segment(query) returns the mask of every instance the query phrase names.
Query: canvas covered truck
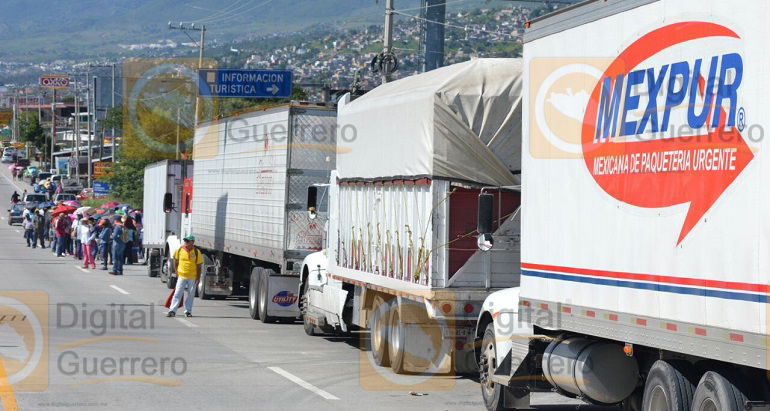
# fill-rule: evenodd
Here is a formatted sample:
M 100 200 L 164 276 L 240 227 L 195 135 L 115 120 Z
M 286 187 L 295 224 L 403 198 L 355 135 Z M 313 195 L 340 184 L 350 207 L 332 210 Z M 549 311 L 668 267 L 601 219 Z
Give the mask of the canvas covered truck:
M 200 298 L 219 298 L 248 295 L 251 317 L 266 322 L 277 320 L 293 320 L 299 317 L 298 298 L 298 284 L 303 260 L 306 255 L 321 249 L 326 212 L 319 213 L 315 221 L 309 218 L 304 205 L 308 185 L 329 181 L 330 170 L 335 169 L 336 149 L 335 141 L 336 109 L 319 106 L 297 104 L 250 112 L 201 124 L 196 131 L 196 144 L 194 148 L 195 167 L 192 188 L 191 232 L 204 256 L 204 267 L 198 290 Z
M 186 235 L 183 231 L 185 226 L 190 226 L 184 223 L 189 216 L 189 197 L 185 198 L 184 188 L 185 178 L 192 177 L 193 169 L 193 161 L 164 160 L 146 166 L 144 173 L 143 213 L 142 244 L 147 258 L 148 276 L 153 277 L 159 277 L 172 289 L 175 285 L 175 280 L 169 267 L 170 259 L 174 252 L 181 244 L 181 239 Z M 186 175 L 183 171 L 183 167 L 187 168 Z
M 768 381 L 768 284 L 770 280 L 768 168 L 764 166 L 764 131 L 768 126 L 766 110 L 770 53 L 766 27 L 770 12 L 766 2 L 743 0 L 609 0 L 588 1 L 530 22 L 524 38 L 524 120 L 522 162 L 521 262 L 509 268 L 520 273 L 520 286 L 490 295 L 477 322 L 483 398 L 489 410 L 528 408 L 529 393 L 546 389 L 597 404 L 621 404 L 625 410 L 662 411 L 724 411 L 770 409 L 770 385 Z M 494 199 L 482 195 L 481 226 L 489 226 L 496 214 L 487 210 Z M 497 249 L 498 237 L 484 229 L 479 243 Z
M 328 183 L 309 188 L 311 215 L 318 204 L 329 204 L 325 251 L 310 255 L 303 261 L 301 302 L 306 333 L 311 334 L 359 329 L 371 331 L 370 361 L 397 372 L 428 373 L 456 370 L 476 370 L 472 344 L 475 320 L 486 296 L 492 291 L 515 285 L 518 277 L 510 272 L 511 263 L 518 260 L 518 219 L 513 219 L 501 228 L 510 242 L 490 253 L 476 251 L 476 195 L 486 186 L 516 186 L 520 163 L 521 89 L 521 62 L 513 59 L 478 59 L 385 84 L 338 109 L 338 165 Z M 506 217 L 515 214 L 520 202 L 518 193 L 495 190 L 496 205 Z

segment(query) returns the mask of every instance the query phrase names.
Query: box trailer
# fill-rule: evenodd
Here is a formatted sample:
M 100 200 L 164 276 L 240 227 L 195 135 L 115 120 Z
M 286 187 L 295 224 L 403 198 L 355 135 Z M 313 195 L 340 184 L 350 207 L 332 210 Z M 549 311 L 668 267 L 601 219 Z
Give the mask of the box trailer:
M 148 276 L 153 277 L 159 277 L 172 289 L 175 284 L 174 278 L 169 283 L 170 273 L 168 259 L 179 246 L 183 237 L 183 221 L 187 215 L 183 188 L 185 178 L 192 177 L 193 169 L 193 162 L 182 160 L 164 160 L 145 166 L 144 175 L 142 246 L 148 259 Z M 183 167 L 187 169 L 185 174 Z
M 770 56 L 765 28 L 770 12 L 766 2 L 743 0 L 608 0 L 587 1 L 530 22 L 524 38 L 524 94 L 522 248 L 520 265 L 510 267 L 521 275 L 520 286 L 489 296 L 478 323 L 482 392 L 488 410 L 527 407 L 529 392 L 546 389 L 599 404 L 621 404 L 630 411 L 768 409 L 767 285 L 770 279 L 766 213 L 770 205 L 765 182 L 770 176 L 763 165 L 762 134 L 768 125 L 764 110 Z
M 483 301 L 491 291 L 514 286 L 517 278 L 509 269 L 518 258 L 518 218 L 513 218 L 500 229 L 511 241 L 491 254 L 478 252 L 475 247 L 476 197 L 485 186 L 518 186 L 519 148 L 509 142 L 520 135 L 521 62 L 513 59 L 478 59 L 385 84 L 339 109 L 338 157 L 336 169 L 327 185 L 315 188 L 309 196 L 329 203 L 328 239 L 324 252 L 311 255 L 304 261 L 302 301 L 306 333 L 371 329 L 371 351 L 375 364 L 389 365 L 394 372 L 434 373 L 454 370 L 477 370 L 473 354 L 473 325 Z M 505 216 L 515 215 L 520 201 L 518 192 L 495 191 L 495 207 Z
M 299 275 L 304 257 L 322 248 L 325 213 L 319 213 L 319 219 L 311 220 L 304 206 L 307 187 L 313 184 L 327 182 L 336 160 L 336 109 L 313 105 L 285 105 L 279 107 L 245 113 L 201 124 L 196 131 L 195 164 L 192 191 L 191 231 L 204 255 L 205 266 L 198 291 L 201 298 L 249 295 L 250 317 L 267 322 L 279 319 L 290 320 L 299 317 L 298 300 Z

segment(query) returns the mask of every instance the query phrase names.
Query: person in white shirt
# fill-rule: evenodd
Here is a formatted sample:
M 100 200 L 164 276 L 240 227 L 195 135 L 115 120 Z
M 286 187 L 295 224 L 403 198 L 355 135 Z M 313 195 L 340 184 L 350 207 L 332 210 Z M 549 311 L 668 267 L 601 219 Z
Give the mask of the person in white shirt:
M 77 215 L 73 223 L 71 229 L 72 237 L 72 242 L 74 243 L 73 256 L 74 259 L 82 259 L 82 245 L 80 239 L 80 233 L 79 229 L 81 222 L 82 215 Z
M 95 269 L 95 263 L 92 252 L 92 244 L 95 240 L 95 231 L 92 220 L 84 218 L 80 221 L 77 229 L 78 231 L 78 238 L 82 248 L 83 268 L 88 269 L 89 261 L 93 269 Z
M 24 236 L 27 242 L 27 246 L 31 248 L 34 243 L 34 225 L 31 218 L 29 214 L 23 218 L 22 225 L 25 231 Z

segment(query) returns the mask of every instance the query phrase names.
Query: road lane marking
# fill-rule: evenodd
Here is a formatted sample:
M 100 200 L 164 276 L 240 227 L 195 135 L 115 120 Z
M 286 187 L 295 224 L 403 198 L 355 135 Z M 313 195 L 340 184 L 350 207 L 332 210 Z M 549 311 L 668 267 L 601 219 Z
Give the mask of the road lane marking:
M 181 318 L 177 318 L 175 317 L 178 321 L 185 325 L 189 327 L 195 328 L 199 327 L 198 326 L 185 319 Z
M 76 266 L 76 268 L 85 273 L 86 273 L 90 272 L 88 270 L 81 267 L 80 266 Z
M 10 183 L 15 187 L 16 187 L 18 191 L 23 191 L 23 189 L 18 186 L 10 179 L 3 173 L 2 176 Z
M 110 285 L 110 287 L 119 292 L 122 294 L 126 295 L 130 294 L 130 293 L 115 285 Z
M 0 220 L 1 218 L 4 222 L 5 218 L 5 217 L 0 216 Z
M 20 233 L 20 230 L 16 229 L 15 228 L 15 232 Z
M 330 400 L 339 400 L 339 398 L 311 384 L 288 372 L 279 367 L 267 367 L 272 371 L 286 378 L 304 388 L 320 396 L 325 399 Z

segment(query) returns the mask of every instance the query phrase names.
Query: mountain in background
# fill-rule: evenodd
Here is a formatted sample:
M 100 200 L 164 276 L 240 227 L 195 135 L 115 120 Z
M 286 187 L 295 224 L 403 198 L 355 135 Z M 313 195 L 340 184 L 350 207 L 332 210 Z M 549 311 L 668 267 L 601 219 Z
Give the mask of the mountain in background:
M 312 25 L 328 25 L 332 27 L 352 27 L 383 23 L 385 0 L 267 0 L 226 0 L 222 1 L 202 0 L 3 0 L 0 12 L 0 59 L 9 60 L 71 59 L 98 55 L 105 57 L 119 54 L 122 50 L 116 45 L 171 40 L 178 43 L 191 41 L 182 32 L 168 29 L 168 22 L 204 22 L 207 27 L 206 42 L 226 41 L 274 33 L 285 33 L 299 30 Z M 419 0 L 396 0 L 397 9 L 413 15 L 418 14 Z M 489 1 L 479 0 L 460 1 L 460 7 L 471 8 L 483 7 Z M 492 4 L 510 4 L 510 2 L 493 1 Z M 450 8 L 458 8 L 449 0 Z

